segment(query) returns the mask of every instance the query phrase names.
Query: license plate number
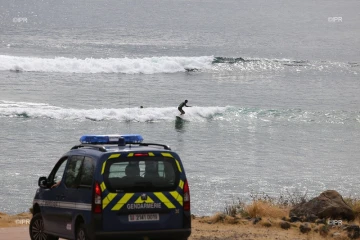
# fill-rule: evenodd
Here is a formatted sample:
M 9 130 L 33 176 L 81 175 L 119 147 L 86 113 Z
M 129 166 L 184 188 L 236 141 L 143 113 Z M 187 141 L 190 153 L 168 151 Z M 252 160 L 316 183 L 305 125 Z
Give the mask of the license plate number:
M 159 219 L 159 214 L 157 213 L 153 213 L 155 214 L 132 214 L 128 215 L 129 222 L 148 221 L 158 221 Z

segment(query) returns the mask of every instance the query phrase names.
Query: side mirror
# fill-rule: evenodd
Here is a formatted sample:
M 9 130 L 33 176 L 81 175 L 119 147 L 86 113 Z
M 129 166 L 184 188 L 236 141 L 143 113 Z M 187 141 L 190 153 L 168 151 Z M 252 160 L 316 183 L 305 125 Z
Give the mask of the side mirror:
M 47 177 L 40 177 L 38 181 L 38 186 L 42 188 L 47 188 L 48 184 L 47 185 L 48 180 L 47 182 Z

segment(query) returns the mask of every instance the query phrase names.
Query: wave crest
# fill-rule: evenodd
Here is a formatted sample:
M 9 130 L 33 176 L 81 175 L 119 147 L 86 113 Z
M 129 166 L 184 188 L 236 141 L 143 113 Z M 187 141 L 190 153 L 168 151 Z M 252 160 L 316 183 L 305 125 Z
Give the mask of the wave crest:
M 202 57 L 161 57 L 139 58 L 114 58 L 100 59 L 88 58 L 84 59 L 60 57 L 50 58 L 28 57 L 18 57 L 14 56 L 0 55 L 0 71 L 7 71 L 7 70 L 19 72 L 19 71 L 42 72 L 82 73 L 115 73 L 136 74 L 141 73 L 145 74 L 166 73 L 184 72 L 188 69 L 205 69 L 210 68 L 213 57 L 204 56 Z
M 357 75 L 358 63 L 352 63 L 313 61 L 309 61 L 282 59 L 267 59 L 263 58 L 257 59 L 247 59 L 240 57 L 233 58 L 229 57 L 215 57 L 211 56 L 189 57 L 169 57 L 165 56 L 161 57 L 133 58 L 111 58 L 103 59 L 87 58 L 83 59 L 75 58 L 58 57 L 52 58 L 24 57 L 0 55 L 0 71 L 27 72 L 49 72 L 72 73 L 108 73 L 141 74 L 171 73 L 182 72 L 198 72 L 198 71 L 214 73 L 219 72 L 230 71 L 252 73 L 263 73 L 285 71 L 285 70 L 294 72 L 305 71 L 326 72 L 349 71 Z
M 74 120 L 85 121 L 83 120 L 99 121 L 114 120 L 124 122 L 149 122 L 170 121 L 174 121 L 176 117 L 179 113 L 176 107 L 154 108 L 121 108 L 117 109 L 113 108 L 95 109 L 86 109 L 64 108 L 41 103 L 18 102 L 4 101 L 0 101 L 0 117 L 41 118 L 64 120 Z M 216 114 L 221 114 L 225 112 L 226 107 L 192 107 L 191 109 L 187 109 L 186 114 L 186 118 L 190 121 L 203 121 L 210 118 Z
M 64 108 L 41 103 L 0 101 L 0 117 L 59 119 L 57 120 L 102 121 L 113 120 L 123 122 L 168 122 L 175 121 L 175 118 L 179 113 L 176 107 L 168 107 L 158 108 L 154 107 L 144 108 L 120 108 L 86 109 Z M 222 107 L 194 107 L 186 109 L 185 119 L 192 122 L 217 121 L 237 122 L 242 121 L 247 122 L 251 121 L 272 122 L 279 122 L 283 121 L 287 122 L 308 123 L 324 123 L 335 124 L 360 123 L 360 112 L 342 111 L 329 111 L 325 112 L 319 111 L 313 111 L 298 109 L 269 109 L 247 108 L 239 108 L 230 106 Z

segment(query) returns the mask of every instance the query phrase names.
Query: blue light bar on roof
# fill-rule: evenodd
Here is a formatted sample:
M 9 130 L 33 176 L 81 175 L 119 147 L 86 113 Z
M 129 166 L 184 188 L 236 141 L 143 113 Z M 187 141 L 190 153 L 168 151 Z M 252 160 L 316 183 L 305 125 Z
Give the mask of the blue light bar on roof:
M 83 144 L 116 144 L 119 142 L 119 138 L 123 138 L 126 144 L 135 143 L 140 143 L 143 141 L 143 137 L 141 135 L 137 134 L 127 134 L 123 135 L 85 135 L 81 136 L 80 141 Z

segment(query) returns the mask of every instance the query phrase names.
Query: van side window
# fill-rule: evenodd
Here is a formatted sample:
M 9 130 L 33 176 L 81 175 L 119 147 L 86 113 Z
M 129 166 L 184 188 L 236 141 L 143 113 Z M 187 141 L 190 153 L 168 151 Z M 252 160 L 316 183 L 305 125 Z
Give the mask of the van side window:
M 61 160 L 60 160 L 54 168 L 49 176 L 50 183 L 51 185 L 56 183 L 60 183 L 61 179 L 62 180 L 64 173 L 67 162 L 68 159 L 66 158 Z
M 80 181 L 81 175 L 81 168 L 84 157 L 82 156 L 72 156 L 70 160 L 67 168 L 65 174 L 65 183 L 66 187 L 70 188 L 74 188 L 78 186 Z
M 87 157 L 85 157 L 82 168 L 81 175 L 80 185 L 85 186 L 92 186 L 93 176 L 94 170 L 94 166 L 93 161 L 91 158 Z

